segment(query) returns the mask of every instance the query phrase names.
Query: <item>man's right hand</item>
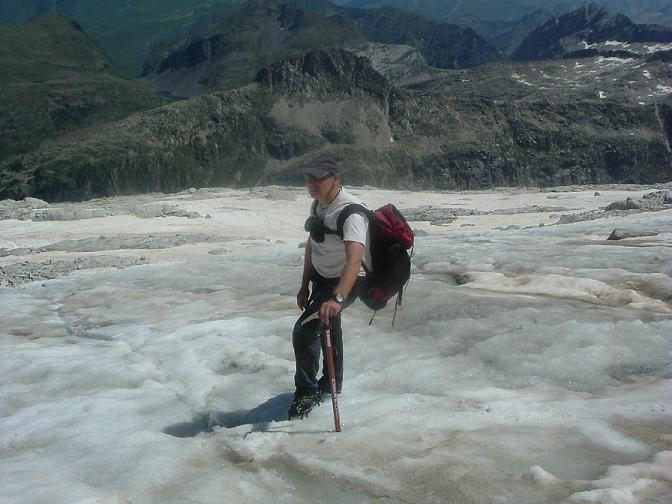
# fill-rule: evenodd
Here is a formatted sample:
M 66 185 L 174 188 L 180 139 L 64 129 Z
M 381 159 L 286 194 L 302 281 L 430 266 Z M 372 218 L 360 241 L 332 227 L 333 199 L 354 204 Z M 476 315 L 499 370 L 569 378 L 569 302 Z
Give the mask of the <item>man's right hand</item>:
M 302 286 L 297 294 L 297 304 L 300 310 L 304 310 L 308 302 L 309 296 L 309 288 L 306 286 Z

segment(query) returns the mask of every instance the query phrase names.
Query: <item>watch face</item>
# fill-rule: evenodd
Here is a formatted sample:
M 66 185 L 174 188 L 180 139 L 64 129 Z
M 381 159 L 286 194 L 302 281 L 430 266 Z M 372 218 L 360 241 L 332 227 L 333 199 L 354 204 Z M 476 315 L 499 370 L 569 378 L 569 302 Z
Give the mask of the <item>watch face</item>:
M 340 293 L 336 293 L 334 296 L 334 298 L 337 302 L 341 304 L 344 302 L 344 298 L 343 297 Z

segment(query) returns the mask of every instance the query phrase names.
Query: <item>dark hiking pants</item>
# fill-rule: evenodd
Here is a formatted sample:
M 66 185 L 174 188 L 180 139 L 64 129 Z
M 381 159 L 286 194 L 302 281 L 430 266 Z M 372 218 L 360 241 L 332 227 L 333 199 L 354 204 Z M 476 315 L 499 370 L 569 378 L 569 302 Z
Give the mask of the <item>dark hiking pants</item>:
M 334 293 L 334 289 L 338 283 L 339 278 L 324 278 L 315 272 L 311 279 L 312 285 L 310 298 L 304 311 L 295 324 L 293 332 L 293 345 L 296 362 L 295 384 L 298 395 L 304 395 L 315 391 L 318 387 L 317 376 L 321 349 L 324 356 L 323 361 L 323 372 L 326 376 L 327 365 L 326 360 L 326 353 L 322 347 L 323 341 L 318 333 L 319 319 L 312 320 L 302 325 L 303 321 L 319 310 L 321 304 L 330 299 Z M 343 375 L 343 343 L 341 325 L 342 310 L 331 320 L 331 340 L 333 349 L 336 379 L 338 386 L 342 385 Z M 358 279 L 349 296 L 344 303 L 343 309 L 354 301 L 357 296 L 357 289 L 360 283 Z

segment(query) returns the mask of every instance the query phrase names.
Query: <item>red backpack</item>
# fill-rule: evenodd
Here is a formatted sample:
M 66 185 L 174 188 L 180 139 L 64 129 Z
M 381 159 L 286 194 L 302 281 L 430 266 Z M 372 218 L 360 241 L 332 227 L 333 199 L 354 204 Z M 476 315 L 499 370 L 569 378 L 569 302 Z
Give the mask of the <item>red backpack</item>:
M 410 278 L 410 256 L 408 250 L 413 248 L 414 242 L 414 233 L 403 216 L 393 204 L 388 203 L 374 212 L 359 204 L 350 204 L 341 211 L 337 221 L 337 234 L 343 239 L 343 226 L 346 219 L 354 213 L 360 213 L 366 216 L 369 222 L 369 235 L 372 263 L 371 272 L 364 266 L 366 274 L 364 286 L 360 292 L 360 299 L 370 308 L 375 311 L 384 308 L 392 297 L 397 295 L 395 306 L 395 316 L 397 306 L 401 304 L 404 287 Z

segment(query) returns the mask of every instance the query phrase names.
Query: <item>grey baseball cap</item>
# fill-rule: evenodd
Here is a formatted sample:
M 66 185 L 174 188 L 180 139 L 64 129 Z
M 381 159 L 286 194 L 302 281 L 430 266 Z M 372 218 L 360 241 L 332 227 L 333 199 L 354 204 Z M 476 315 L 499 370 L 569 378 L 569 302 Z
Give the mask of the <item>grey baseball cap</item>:
M 324 155 L 326 156 L 321 156 L 312 160 L 308 166 L 302 170 L 302 174 L 311 176 L 319 180 L 323 179 L 329 176 L 335 175 L 339 175 L 343 172 L 342 168 L 334 157 Z

